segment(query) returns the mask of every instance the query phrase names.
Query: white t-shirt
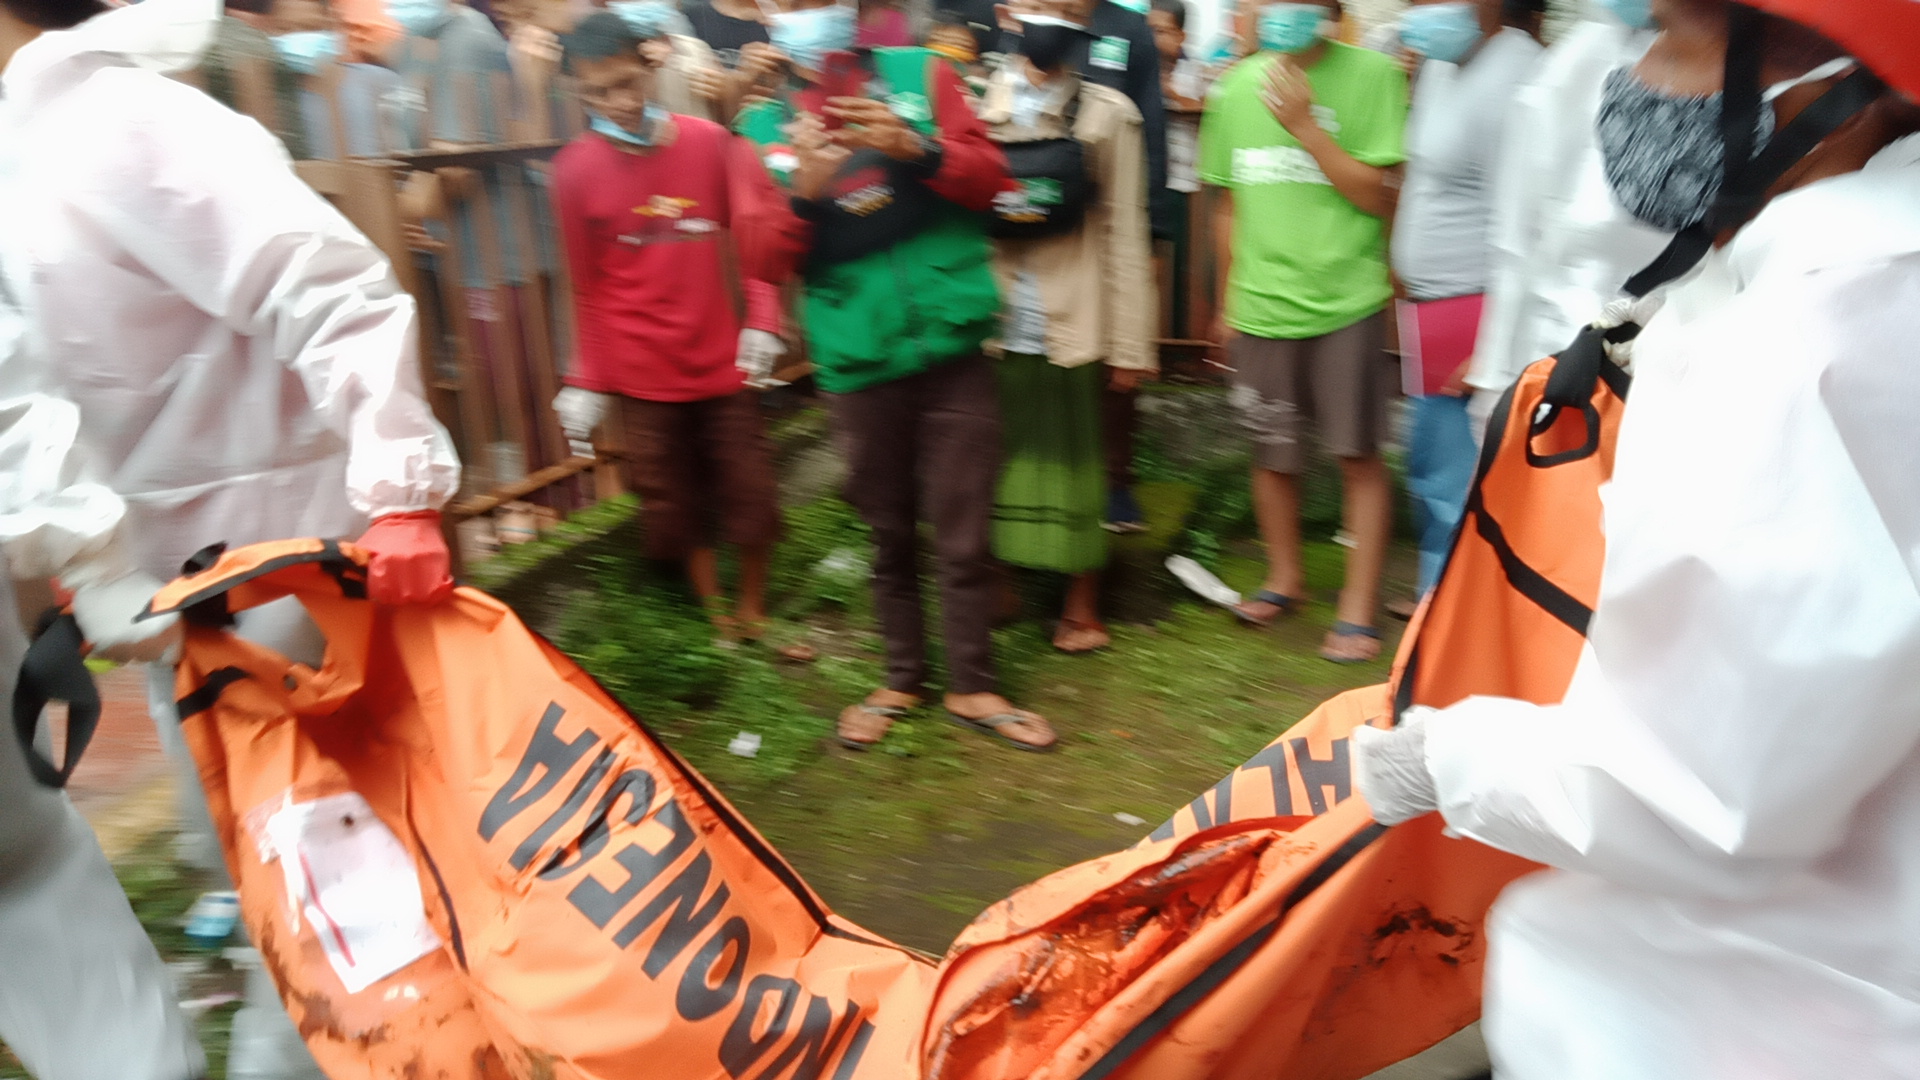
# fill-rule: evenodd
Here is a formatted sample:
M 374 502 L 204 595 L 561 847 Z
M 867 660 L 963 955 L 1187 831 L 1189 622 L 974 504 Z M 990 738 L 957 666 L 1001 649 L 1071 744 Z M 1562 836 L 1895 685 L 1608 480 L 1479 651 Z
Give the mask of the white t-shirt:
M 1167 188 L 1193 194 L 1201 189 L 1196 168 L 1200 118 L 1197 114 L 1169 112 L 1167 116 L 1168 168 Z M 1207 65 L 1191 58 L 1184 57 L 1177 62 L 1170 76 L 1171 88 L 1181 96 L 1196 101 L 1204 101 L 1210 80 Z
M 1003 304 L 1002 348 L 1009 353 L 1045 355 L 1048 319 L 1037 279 L 1031 271 L 1022 269 L 1016 276 Z M 1012 90 L 1011 117 L 1014 124 L 1023 127 L 1035 127 L 1044 114 L 1059 112 L 1065 107 L 1060 98 L 1066 93 L 1077 91 L 1077 80 L 1072 85 L 1072 91 L 1058 78 L 1036 86 L 1023 72 L 1007 79 Z
M 1412 300 L 1421 301 L 1482 293 L 1488 288 L 1488 237 L 1493 208 L 1493 177 L 1514 89 L 1528 79 L 1544 50 L 1529 34 L 1509 27 L 1486 42 L 1465 66 L 1428 60 L 1419 72 L 1406 132 L 1408 162 L 1392 240 L 1392 265 Z

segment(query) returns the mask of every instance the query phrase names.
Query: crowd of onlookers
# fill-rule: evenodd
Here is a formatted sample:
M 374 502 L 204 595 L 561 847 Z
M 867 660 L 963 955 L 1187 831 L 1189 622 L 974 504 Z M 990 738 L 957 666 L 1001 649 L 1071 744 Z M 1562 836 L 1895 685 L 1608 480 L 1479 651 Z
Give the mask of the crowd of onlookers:
M 1544 0 L 1419 0 L 1364 39 L 1337 1 L 1226 6 L 1219 41 L 1188 42 L 1188 0 L 941 0 L 930 8 L 814 0 L 471 0 L 236 0 L 202 80 L 213 94 L 231 93 L 230 57 L 273 51 L 288 149 L 327 157 L 342 136 L 351 155 L 505 139 L 514 117 L 585 106 L 585 132 L 545 166 L 416 174 L 402 199 L 428 275 L 450 227 L 470 241 L 470 204 L 520 182 L 543 189 L 536 228 L 501 238 L 499 266 L 483 270 L 471 242 L 458 244 L 475 354 L 493 377 L 520 365 L 519 297 L 566 261 L 575 344 L 555 411 L 573 446 L 613 430 L 644 509 L 649 555 L 681 561 L 721 635 L 755 643 L 769 632 L 762 592 L 779 521 L 770 452 L 755 397 L 802 351 L 849 457 L 848 496 L 873 531 L 875 600 L 888 655 L 887 685 L 840 717 L 841 742 L 866 747 L 927 692 L 918 523 L 931 523 L 951 715 L 1025 749 L 1052 745 L 1052 728 L 996 693 L 988 639 L 1008 565 L 1061 573 L 1067 582 L 1053 645 L 1074 654 L 1110 645 L 1097 602 L 1110 537 L 1147 528 L 1132 480 L 1135 394 L 1157 372 L 1161 337 L 1213 341 L 1253 451 L 1252 498 L 1268 570 L 1232 615 L 1261 628 L 1295 610 L 1304 594 L 1297 487 L 1313 434 L 1340 466 L 1347 571 L 1322 656 L 1361 663 L 1379 655 L 1381 610 L 1404 617 L 1437 574 L 1466 497 L 1481 423 L 1496 394 L 1566 321 L 1487 293 L 1514 260 L 1502 252 L 1497 175 L 1540 172 L 1509 131 L 1541 66 Z M 1379 596 L 1393 517 L 1390 474 L 1382 460 L 1393 400 L 1405 392 L 1407 479 L 1420 536 L 1420 580 L 1412 598 Z M 1211 325 L 1180 302 L 1162 319 L 1163 280 L 1179 298 L 1197 273 L 1215 283 Z M 723 598 L 715 542 L 740 549 L 738 601 Z

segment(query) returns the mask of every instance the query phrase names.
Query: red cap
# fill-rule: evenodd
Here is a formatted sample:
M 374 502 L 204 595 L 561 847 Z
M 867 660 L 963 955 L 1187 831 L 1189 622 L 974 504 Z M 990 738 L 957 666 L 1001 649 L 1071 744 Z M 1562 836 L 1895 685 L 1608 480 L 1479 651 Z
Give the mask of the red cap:
M 1835 42 L 1889 85 L 1911 99 L 1920 103 L 1920 0 L 1737 0 L 1751 7 L 1793 21 L 1816 31 Z

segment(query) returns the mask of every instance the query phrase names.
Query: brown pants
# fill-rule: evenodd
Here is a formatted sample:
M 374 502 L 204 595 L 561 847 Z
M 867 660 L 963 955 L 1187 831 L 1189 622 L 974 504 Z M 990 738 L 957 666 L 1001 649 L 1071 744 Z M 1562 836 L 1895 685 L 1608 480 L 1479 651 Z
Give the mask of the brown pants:
M 990 528 L 1001 449 L 996 382 L 988 360 L 975 354 L 890 383 L 829 398 L 850 463 L 846 495 L 871 530 L 875 549 L 873 584 L 875 603 L 887 654 L 887 687 L 916 695 L 926 690 L 925 621 L 919 582 L 917 521 L 923 513 L 932 526 L 951 694 L 987 693 L 995 689 L 990 639 L 994 578 L 990 555 Z
M 686 402 L 660 402 L 621 397 L 629 486 L 640 496 L 647 557 L 664 560 L 683 560 L 694 549 L 713 547 L 716 539 L 744 548 L 766 548 L 779 539 L 780 523 L 772 444 L 766 433 L 756 392 L 744 391 L 724 397 Z

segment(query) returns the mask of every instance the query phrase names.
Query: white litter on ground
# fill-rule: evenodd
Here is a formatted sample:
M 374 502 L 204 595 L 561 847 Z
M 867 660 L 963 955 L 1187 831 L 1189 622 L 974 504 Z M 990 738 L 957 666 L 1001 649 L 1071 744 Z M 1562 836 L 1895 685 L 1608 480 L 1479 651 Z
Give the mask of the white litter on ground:
M 1231 607 L 1241 603 L 1241 594 L 1232 589 L 1206 568 L 1189 557 L 1181 555 L 1168 556 L 1165 567 L 1191 591 L 1202 598 L 1223 607 Z

